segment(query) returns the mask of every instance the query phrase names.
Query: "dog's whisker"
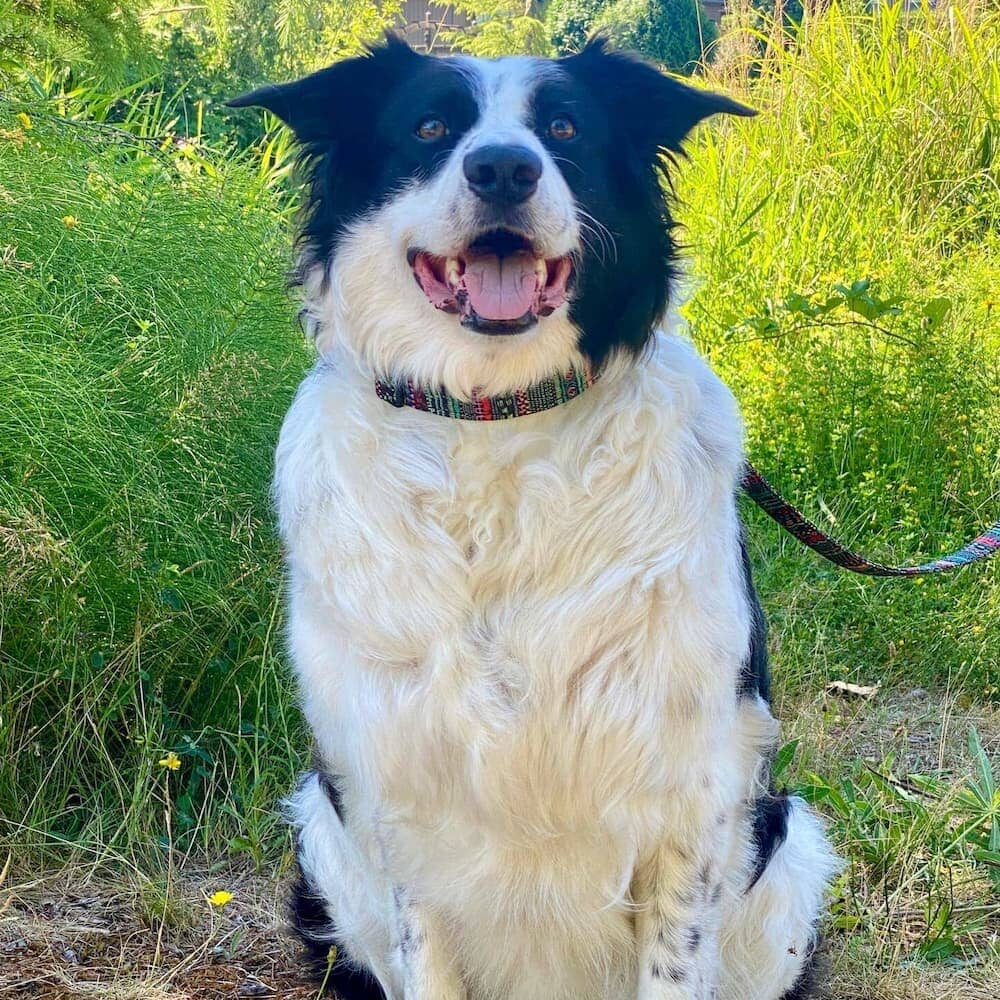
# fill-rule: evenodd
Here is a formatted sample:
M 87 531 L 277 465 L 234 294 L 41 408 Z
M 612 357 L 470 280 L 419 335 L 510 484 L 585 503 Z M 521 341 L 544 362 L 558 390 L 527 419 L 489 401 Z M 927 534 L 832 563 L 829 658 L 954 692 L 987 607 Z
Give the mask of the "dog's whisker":
M 603 265 L 605 261 L 604 249 L 602 245 L 599 250 L 589 241 L 583 229 L 581 229 L 580 236 L 580 240 L 584 247 L 590 251 L 600 262 Z
M 611 230 L 599 220 L 580 206 L 577 206 L 577 214 L 581 221 L 581 225 L 585 225 L 596 232 L 604 246 L 606 240 L 611 249 L 614 263 L 618 262 L 618 253 L 617 242 Z

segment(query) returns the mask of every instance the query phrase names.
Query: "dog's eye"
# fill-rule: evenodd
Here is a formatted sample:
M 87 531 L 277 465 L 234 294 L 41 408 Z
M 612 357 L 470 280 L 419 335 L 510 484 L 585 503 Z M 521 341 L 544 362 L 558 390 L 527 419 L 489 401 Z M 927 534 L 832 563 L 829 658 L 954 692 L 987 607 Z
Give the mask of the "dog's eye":
M 550 122 L 548 130 L 550 136 L 554 139 L 561 141 L 572 139 L 576 134 L 576 128 L 572 120 L 565 116 L 561 115 L 556 117 Z
M 415 131 L 417 136 L 421 139 L 427 141 L 434 141 L 444 137 L 448 132 L 448 128 L 445 122 L 439 118 L 434 116 L 428 116 L 420 121 Z

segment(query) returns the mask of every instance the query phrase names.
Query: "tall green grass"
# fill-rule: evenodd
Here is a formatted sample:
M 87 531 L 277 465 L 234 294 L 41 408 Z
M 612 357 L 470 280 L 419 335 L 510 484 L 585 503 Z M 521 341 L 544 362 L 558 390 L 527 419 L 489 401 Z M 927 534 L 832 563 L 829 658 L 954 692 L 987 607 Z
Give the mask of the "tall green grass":
M 305 741 L 299 738 L 281 657 L 280 560 L 270 521 L 268 478 L 276 429 L 308 359 L 282 284 L 289 257 L 285 215 L 256 170 L 245 162 L 163 151 L 93 125 L 0 106 L 0 449 L 0 837 L 23 846 L 77 847 L 84 855 L 157 853 L 169 804 L 172 837 L 186 847 L 206 843 L 258 854 L 273 825 L 274 796 L 287 787 Z M 182 761 L 176 772 L 157 765 L 170 750 Z
M 270 858 L 281 843 L 273 805 L 307 752 L 281 650 L 280 564 L 267 495 L 271 453 L 281 416 L 308 361 L 281 281 L 289 260 L 287 214 L 272 192 L 273 145 L 262 164 L 211 155 L 192 145 L 160 152 L 90 125 L 36 115 L 26 129 L 15 105 L 0 104 L 0 843 L 33 858 L 131 859 L 145 871 L 154 869 L 165 845 Z M 677 177 L 695 276 L 686 310 L 696 337 L 744 403 L 753 458 L 830 529 L 886 559 L 925 557 L 959 542 L 1000 510 L 1000 246 L 998 181 L 998 15 L 967 9 L 857 15 L 833 7 L 780 46 L 735 45 L 717 65 L 715 81 L 761 109 L 759 118 L 703 128 Z M 967 698 L 998 698 L 1000 565 L 922 583 L 862 581 L 827 567 L 748 511 L 765 604 L 772 620 L 779 697 L 815 690 L 831 678 L 960 689 Z
M 897 5 L 855 14 L 835 4 L 789 33 L 745 28 L 727 37 L 709 82 L 742 95 L 761 114 L 704 128 L 680 174 L 681 210 L 698 280 L 686 309 L 696 337 L 742 400 L 752 458 L 827 529 L 886 561 L 926 559 L 954 547 L 1000 515 L 1000 59 L 1000 15 L 995 8 L 966 3 L 906 13 Z M 776 622 L 778 679 L 792 687 L 831 678 L 962 686 L 978 696 L 1000 697 L 1000 573 L 997 565 L 913 583 L 865 581 L 830 568 L 751 514 L 767 607 Z

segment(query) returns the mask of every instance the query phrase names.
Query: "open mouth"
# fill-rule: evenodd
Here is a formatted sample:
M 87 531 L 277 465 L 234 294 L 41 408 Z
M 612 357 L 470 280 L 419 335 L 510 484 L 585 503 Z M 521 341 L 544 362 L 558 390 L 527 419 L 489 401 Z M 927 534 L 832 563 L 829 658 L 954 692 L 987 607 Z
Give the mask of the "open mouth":
M 438 309 L 460 315 L 463 326 L 484 334 L 515 334 L 530 328 L 540 317 L 549 315 L 566 300 L 568 286 L 573 270 L 570 256 L 549 259 L 538 252 L 527 238 L 507 230 L 493 230 L 478 237 L 462 252 L 452 257 L 440 257 L 421 250 L 410 249 L 408 260 L 418 284 L 431 303 Z

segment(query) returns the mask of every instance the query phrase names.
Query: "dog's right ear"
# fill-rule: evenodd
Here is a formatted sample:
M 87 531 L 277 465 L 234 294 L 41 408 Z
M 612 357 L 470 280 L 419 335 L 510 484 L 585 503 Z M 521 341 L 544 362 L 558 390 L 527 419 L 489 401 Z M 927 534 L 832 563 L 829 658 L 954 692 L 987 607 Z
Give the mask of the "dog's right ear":
M 261 107 L 274 114 L 291 128 L 300 142 L 310 143 L 341 139 L 364 125 L 363 109 L 373 107 L 376 96 L 383 95 L 417 62 L 424 58 L 396 36 L 388 34 L 382 44 L 370 47 L 365 55 L 340 61 L 299 80 L 284 84 L 268 84 L 226 102 L 226 106 L 234 108 Z

